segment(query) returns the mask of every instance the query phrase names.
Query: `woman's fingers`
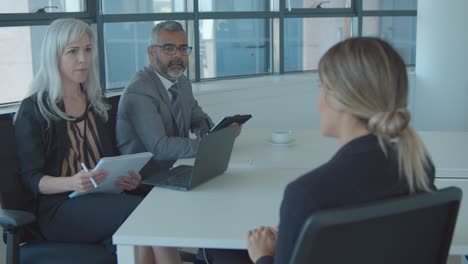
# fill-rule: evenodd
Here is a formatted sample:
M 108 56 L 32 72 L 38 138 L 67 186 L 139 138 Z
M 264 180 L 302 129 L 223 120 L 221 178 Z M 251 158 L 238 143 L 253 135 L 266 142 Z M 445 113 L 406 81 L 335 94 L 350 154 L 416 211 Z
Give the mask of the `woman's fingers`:
M 129 171 L 129 176 L 121 176 L 117 179 L 116 184 L 118 186 L 126 190 L 132 190 L 136 188 L 137 188 L 140 183 L 141 179 L 141 175 L 132 171 Z

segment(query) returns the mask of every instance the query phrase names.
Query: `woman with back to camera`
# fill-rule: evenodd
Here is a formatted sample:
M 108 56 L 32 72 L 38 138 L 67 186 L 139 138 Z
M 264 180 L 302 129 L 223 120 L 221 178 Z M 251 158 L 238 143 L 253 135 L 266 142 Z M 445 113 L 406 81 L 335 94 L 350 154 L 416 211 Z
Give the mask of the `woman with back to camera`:
M 286 188 L 281 206 L 279 228 L 269 227 L 261 227 L 247 232 L 246 237 L 248 249 L 248 255 L 244 252 L 225 251 L 211 254 L 214 263 L 254 263 L 258 264 L 275 263 L 289 263 L 295 243 L 306 220 L 312 213 L 320 210 L 350 206 L 393 197 L 434 190 L 434 166 L 421 140 L 410 125 L 410 115 L 407 108 L 408 86 L 406 67 L 402 59 L 394 49 L 386 42 L 376 38 L 361 37 L 348 39 L 337 44 L 328 50 L 319 62 L 320 92 L 317 105 L 320 116 L 321 133 L 325 136 L 337 138 L 341 147 L 329 161 L 292 182 Z
M 109 250 L 114 250 L 111 243 L 112 235 L 142 200 L 140 196 L 125 194 L 117 194 L 93 193 L 70 199 L 68 195 L 73 191 L 84 192 L 93 188 L 92 178 L 98 185 L 108 176 L 106 171 L 91 171 L 102 157 L 119 155 L 115 145 L 114 132 L 108 122 L 108 106 L 104 101 L 99 83 L 96 56 L 96 39 L 89 25 L 77 19 L 58 19 L 50 25 L 44 37 L 41 50 L 41 60 L 38 72 L 33 79 L 29 96 L 23 100 L 16 116 L 15 127 L 22 182 L 35 197 L 39 229 L 46 240 L 83 243 L 102 243 L 109 246 Z M 137 255 L 140 263 L 181 263 L 177 250 L 172 248 L 146 247 L 137 247 Z M 115 184 L 126 191 L 134 190 L 140 183 L 142 177 L 137 173 L 129 171 L 129 175 L 119 177 Z M 82 162 L 90 169 L 89 173 L 84 171 L 81 167 Z
M 434 190 L 434 166 L 421 140 L 410 125 L 410 114 L 407 108 L 408 94 L 408 83 L 406 67 L 401 57 L 389 44 L 380 39 L 363 37 L 347 39 L 330 48 L 319 62 L 320 93 L 317 105 L 319 110 L 321 131 L 324 136 L 337 138 L 342 148 L 326 163 L 289 184 L 286 189 L 281 207 L 279 231 L 269 227 L 260 227 L 247 233 L 248 253 L 254 263 L 289 263 L 294 246 L 303 224 L 312 213 L 319 210 L 348 206 L 414 193 Z

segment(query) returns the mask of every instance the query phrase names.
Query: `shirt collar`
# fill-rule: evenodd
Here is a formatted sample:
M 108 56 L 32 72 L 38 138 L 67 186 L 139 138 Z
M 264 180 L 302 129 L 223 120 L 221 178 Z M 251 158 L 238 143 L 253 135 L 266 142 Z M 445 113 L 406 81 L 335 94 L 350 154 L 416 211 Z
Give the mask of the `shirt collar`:
M 169 89 L 172 85 L 177 84 L 177 82 L 173 83 L 167 79 L 163 76 L 159 74 L 155 69 L 154 71 L 161 81 L 166 90 L 170 90 Z

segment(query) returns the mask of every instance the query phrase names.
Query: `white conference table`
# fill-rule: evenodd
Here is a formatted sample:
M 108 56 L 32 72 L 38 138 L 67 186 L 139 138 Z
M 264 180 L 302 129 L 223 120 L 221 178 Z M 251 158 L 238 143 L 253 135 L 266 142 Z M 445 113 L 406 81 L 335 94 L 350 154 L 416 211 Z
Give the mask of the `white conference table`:
M 340 148 L 337 139 L 328 138 L 321 136 L 319 130 L 310 130 L 292 131 L 292 137 L 294 141 L 288 145 L 274 144 L 270 143 L 271 131 L 259 129 L 244 129 L 241 134 L 236 140 L 234 146 L 230 164 L 232 168 L 253 168 L 257 169 L 272 168 L 279 168 L 286 169 L 291 168 L 312 169 L 329 160 L 335 152 Z
M 328 160 L 339 147 L 336 140 L 322 137 L 319 132 L 314 130 L 294 131 L 295 143 L 289 146 L 276 146 L 268 143 L 270 131 L 244 128 L 242 134 L 236 141 L 228 170 L 222 175 L 188 192 L 181 192 L 159 188 L 153 189 L 150 193 L 113 236 L 113 241 L 117 246 L 117 250 L 119 263 L 133 263 L 133 245 L 152 245 L 186 247 L 231 248 L 236 249 L 245 248 L 244 235 L 247 230 L 262 225 L 277 225 L 279 218 L 279 208 L 285 186 L 290 181 Z M 432 156 L 436 165 L 437 174 L 436 185 L 440 187 L 458 185 L 468 194 L 468 157 L 462 154 L 468 149 L 468 133 L 422 132 L 421 136 Z M 450 254 L 459 255 L 468 253 L 468 228 L 463 227 L 461 223 L 468 223 L 468 209 L 463 202 Z M 190 161 L 183 161 L 180 163 L 190 163 Z
M 241 135 L 237 138 L 234 146 L 230 164 L 231 168 L 261 169 L 266 168 L 299 168 L 312 169 L 325 162 L 330 159 L 335 152 L 339 149 L 339 145 L 336 139 L 321 136 L 320 130 L 307 130 L 293 131 L 292 134 L 294 141 L 291 145 L 282 145 L 269 143 L 271 131 L 263 129 L 249 129 L 244 128 Z M 468 178 L 468 133 L 464 132 L 417 132 L 420 136 L 432 157 L 436 168 L 436 173 L 437 177 L 462 178 Z M 193 163 L 193 159 L 188 159 L 179 163 Z
M 222 175 L 188 192 L 182 192 L 160 188 L 154 188 L 119 229 L 113 237 L 113 243 L 117 245 L 118 263 L 133 263 L 133 245 L 155 245 L 196 248 L 200 247 L 213 248 L 225 248 L 240 249 L 245 248 L 244 235 L 247 230 L 262 225 L 277 225 L 279 217 L 279 208 L 285 186 L 291 181 L 306 171 L 302 169 L 247 170 L 243 169 L 230 169 Z

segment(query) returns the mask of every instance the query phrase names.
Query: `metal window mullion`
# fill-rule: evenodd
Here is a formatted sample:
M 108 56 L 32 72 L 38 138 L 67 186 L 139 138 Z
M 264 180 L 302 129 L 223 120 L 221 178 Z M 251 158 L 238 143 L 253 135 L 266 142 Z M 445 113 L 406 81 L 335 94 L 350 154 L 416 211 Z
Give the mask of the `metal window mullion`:
M 345 14 L 353 13 L 353 9 L 351 8 L 327 8 L 315 9 L 297 8 L 293 8 L 289 11 L 285 11 L 285 15 L 288 16 L 288 14 L 302 14 L 306 15 L 315 14 L 321 15 L 319 14 L 328 14 L 338 16 Z
M 97 4 L 98 6 L 98 1 L 92 0 L 85 0 L 86 6 L 86 12 L 90 18 L 94 19 L 96 22 L 96 18 L 99 13 L 96 9 Z
M 362 10 L 362 15 L 365 16 L 381 16 L 379 17 L 386 16 L 391 16 L 395 17 L 402 16 L 417 16 L 417 11 L 415 10 L 366 10 L 368 11 Z
M 94 18 L 89 16 L 89 14 L 81 12 L 74 12 L 72 13 L 57 13 L 35 14 L 4 14 L 0 15 L 0 27 L 26 26 L 30 26 L 47 25 L 56 19 L 73 17 L 84 21 L 88 23 L 92 23 L 95 21 Z
M 271 47 L 271 43 L 273 43 L 273 38 L 271 34 L 272 23 L 272 19 L 264 19 L 264 40 L 263 39 L 264 44 L 266 44 L 265 40 L 269 40 L 270 45 L 269 45 L 265 45 L 264 54 L 264 58 L 265 58 L 263 70 L 264 73 L 269 72 L 270 68 L 272 71 L 271 64 L 272 57 L 271 54 L 272 54 Z
M 98 53 L 99 69 L 99 75 L 100 79 L 101 89 L 105 92 L 107 91 L 106 72 L 105 53 L 104 30 L 104 25 L 103 16 L 101 11 L 102 1 L 98 0 L 95 5 L 94 8 L 96 17 L 96 21 L 98 40 L 98 48 L 100 52 Z
M 358 36 L 360 37 L 362 36 L 363 18 L 363 0 L 356 0 L 356 7 L 358 22 Z
M 279 0 L 279 64 L 280 62 L 279 69 L 279 74 L 284 74 L 284 54 L 285 42 L 284 38 L 285 38 L 284 28 L 285 20 L 286 0 Z
M 311 13 L 305 14 L 293 13 L 289 13 L 284 15 L 285 18 L 312 18 L 314 17 L 318 18 L 327 17 L 353 17 L 356 15 L 351 12 L 348 12 L 350 13 L 335 15 L 337 14 L 319 13 Z
M 193 29 L 194 34 L 195 58 L 195 82 L 200 82 L 201 78 L 200 53 L 200 34 L 199 29 L 200 31 L 199 24 L 199 19 L 200 21 L 199 14 L 199 1 L 197 0 L 193 0 L 193 19 L 194 31 Z
M 277 16 L 277 12 L 271 11 L 259 11 L 257 12 L 198 12 L 198 17 L 201 19 L 264 19 L 273 18 Z
M 271 46 L 273 42 L 273 37 L 271 33 L 271 28 L 273 27 L 272 22 L 273 24 L 272 19 L 264 19 L 264 41 L 263 39 L 264 44 L 266 44 L 265 40 L 269 39 L 269 44 L 270 45 L 265 45 L 264 53 L 265 62 L 264 60 L 263 74 L 264 73 L 270 73 L 269 71 L 270 69 L 272 74 L 273 70 L 271 66 L 272 64 L 272 55 Z M 265 8 L 266 11 L 271 11 L 270 1 L 268 0 L 264 0 Z
M 30 21 L 32 22 L 36 20 L 53 20 L 59 18 L 67 17 L 84 18 L 89 18 L 90 16 L 88 12 L 57 12 L 55 13 L 13 13 L 1 14 L 0 17 L 0 21 L 20 20 L 25 21 Z
M 100 15 L 104 23 L 132 22 L 146 22 L 150 21 L 173 20 L 194 20 L 194 14 L 186 12 L 181 13 L 158 13 L 136 14 L 112 14 Z

